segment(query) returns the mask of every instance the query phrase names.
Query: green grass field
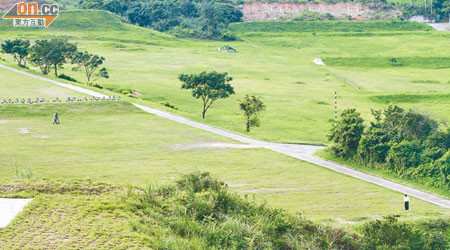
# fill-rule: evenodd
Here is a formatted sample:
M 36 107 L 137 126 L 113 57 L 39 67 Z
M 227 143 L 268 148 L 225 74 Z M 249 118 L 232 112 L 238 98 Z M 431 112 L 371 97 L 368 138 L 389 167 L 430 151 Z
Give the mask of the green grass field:
M 13 180 L 17 178 L 16 171 L 28 173 L 32 169 L 34 178 L 90 179 L 123 185 L 130 184 L 143 187 L 150 182 L 163 184 L 181 174 L 198 171 L 208 171 L 226 181 L 232 189 L 244 194 L 254 195 L 260 201 L 265 200 L 272 206 L 286 209 L 292 213 L 302 212 L 310 219 L 338 224 L 349 221 L 359 223 L 385 215 L 395 213 L 401 215 L 402 219 L 431 218 L 449 214 L 450 211 L 414 199 L 415 209 L 409 213 L 403 213 L 400 194 L 288 157 L 263 149 L 195 148 L 200 143 L 232 141 L 211 134 L 150 115 L 138 110 L 126 102 L 95 103 L 18 105 L 4 105 L 0 107 L 0 140 L 10 146 L 0 148 L 1 167 L 0 178 Z M 52 114 L 56 109 L 60 114 L 61 126 L 51 125 Z
M 311 32 L 296 32 L 295 24 L 290 32 L 257 32 L 246 28 L 249 24 L 237 24 L 232 26 L 243 41 L 229 42 L 239 53 L 226 53 L 216 51 L 226 42 L 176 39 L 168 35 L 121 23 L 106 12 L 90 11 L 70 11 L 62 13 L 50 28 L 45 30 L 18 30 L 11 27 L 11 22 L 0 21 L 2 29 L 1 39 L 20 37 L 30 39 L 39 39 L 60 36 L 68 37 L 81 48 L 106 57 L 106 65 L 110 70 L 111 79 L 100 81 L 103 86 L 113 89 L 130 88 L 144 95 L 138 100 L 148 105 L 164 108 L 160 103 L 168 102 L 178 109 L 176 113 L 200 121 L 200 101 L 193 99 L 188 91 L 181 90 L 177 76 L 181 73 L 196 73 L 213 70 L 229 72 L 234 78 L 233 85 L 238 93 L 228 99 L 217 102 L 208 113 L 205 123 L 244 133 L 242 117 L 236 101 L 246 94 L 261 96 L 268 109 L 262 115 L 262 126 L 253 130 L 249 135 L 265 140 L 291 142 L 327 143 L 326 135 L 334 115 L 334 91 L 338 92 L 340 110 L 347 107 L 358 107 L 365 118 L 369 118 L 370 108 L 382 108 L 387 103 L 375 100 L 373 96 L 442 94 L 450 92 L 450 74 L 448 68 L 449 56 L 441 52 L 449 49 L 449 34 L 435 31 L 424 31 L 423 25 L 405 24 L 409 31 L 399 31 L 403 24 L 392 26 L 367 24 L 370 32 L 320 32 L 329 29 L 319 27 L 315 37 Z M 450 102 L 444 99 L 441 107 L 430 105 L 426 98 L 419 102 L 411 103 L 403 102 L 401 106 L 415 108 L 445 121 L 449 117 L 445 109 Z M 370 59 L 380 57 L 405 59 L 411 59 L 401 67 Z M 80 72 L 73 72 L 68 64 L 61 72 L 73 76 L 82 82 L 86 80 Z M 333 62 L 330 67 L 321 67 L 311 63 L 315 57 L 322 57 L 326 61 Z M 338 74 L 355 83 L 361 90 L 356 90 L 333 75 Z M 279 24 L 266 23 L 265 30 L 276 31 Z M 440 81 L 436 84 L 411 82 L 416 81 Z M 438 59 L 436 66 L 421 67 Z M 378 67 L 365 67 L 358 65 L 367 63 Z M 364 29 L 364 23 L 358 23 L 358 29 Z M 2 55 L 5 60 L 12 61 L 8 55 Z
M 417 68 L 414 60 L 409 64 L 401 66 L 360 67 L 338 62 L 364 62 L 363 58 L 414 58 L 425 55 L 430 61 L 441 57 L 445 63 L 449 56 L 441 52 L 450 50 L 449 34 L 433 31 L 397 31 L 371 30 L 367 32 L 317 32 L 315 37 L 311 32 L 260 32 L 240 30 L 238 34 L 242 40 L 228 43 L 239 53 L 218 52 L 216 48 L 224 46 L 225 42 L 175 39 L 168 35 L 122 23 L 106 12 L 92 11 L 68 11 L 62 13 L 49 29 L 14 29 L 8 21 L 0 21 L 0 40 L 16 38 L 45 39 L 65 36 L 77 43 L 79 48 L 105 57 L 112 78 L 99 82 L 106 88 L 113 89 L 130 88 L 142 94 L 135 102 L 167 110 L 160 102 L 168 102 L 178 109 L 171 112 L 216 126 L 244 133 L 244 123 L 236 101 L 246 94 L 261 96 L 268 109 L 262 115 L 262 126 L 247 134 L 254 137 L 267 140 L 302 143 L 327 143 L 326 136 L 334 118 L 334 91 L 339 93 L 339 111 L 346 107 L 357 107 L 366 119 L 370 116 L 370 108 L 380 108 L 391 102 L 401 102 L 402 107 L 419 109 L 443 120 L 448 119 L 450 72 L 446 67 Z M 38 105 L 0 105 L 0 140 L 9 147 L 0 147 L 0 177 L 11 180 L 15 179 L 15 168 L 25 172 L 32 167 L 34 178 L 78 178 L 98 180 L 124 185 L 128 183 L 142 186 L 150 182 L 166 182 L 179 174 L 198 170 L 212 172 L 242 194 L 255 194 L 258 200 L 267 200 L 271 206 L 284 208 L 291 212 L 302 212 L 313 220 L 343 225 L 363 222 L 389 214 L 400 214 L 402 221 L 445 216 L 450 211 L 413 199 L 413 210 L 406 214 L 402 211 L 401 194 L 341 175 L 334 172 L 262 149 L 212 149 L 188 148 L 198 143 L 216 141 L 229 143 L 230 140 L 146 114 L 125 102 L 107 103 L 46 104 Z M 181 90 L 177 76 L 181 73 L 198 73 L 206 70 L 227 71 L 234 79 L 233 84 L 237 94 L 228 99 L 217 102 L 207 114 L 207 120 L 201 120 L 199 101 L 192 98 L 190 92 Z M 46 83 L 1 70 L 0 98 L 15 98 L 21 95 L 44 97 L 76 95 L 70 91 L 53 87 Z M 339 63 L 328 67 L 314 65 L 312 61 L 317 57 L 328 58 Z M 59 72 L 73 76 L 80 81 L 86 81 L 81 73 L 72 71 L 69 64 Z M 62 124 L 56 128 L 51 125 L 54 111 L 60 112 Z M 362 90 L 357 90 L 333 75 L 338 74 L 357 84 Z M 441 95 L 437 106 L 435 97 L 419 98 L 415 96 Z M 10 56 L 1 54 L 6 64 L 13 64 Z M 117 94 L 104 89 L 99 91 L 112 95 Z M 409 98 L 417 98 L 408 103 Z

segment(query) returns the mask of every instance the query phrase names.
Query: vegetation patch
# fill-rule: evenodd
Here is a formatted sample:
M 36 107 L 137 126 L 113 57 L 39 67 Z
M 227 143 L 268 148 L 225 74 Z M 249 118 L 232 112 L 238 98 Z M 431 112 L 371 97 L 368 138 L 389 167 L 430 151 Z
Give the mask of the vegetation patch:
M 431 103 L 438 103 L 445 102 L 445 103 L 449 102 L 450 98 L 450 94 L 397 94 L 393 95 L 380 95 L 370 96 L 369 99 L 374 102 L 386 104 L 395 103 L 416 103 L 420 102 Z
M 32 198 L 38 194 L 60 194 L 83 195 L 98 195 L 108 193 L 120 193 L 122 189 L 112 185 L 88 180 L 47 179 L 32 179 L 28 180 L 23 180 L 14 182 L 2 181 L 0 183 L 0 197 Z
M 0 250 L 46 249 L 52 250 L 61 249 L 131 249 L 135 250 L 142 249 L 150 249 L 150 237 L 134 232 L 128 223 L 129 218 L 134 215 L 127 208 L 123 198 L 125 193 L 123 188 L 103 183 L 97 183 L 85 180 L 25 180 L 27 181 L 3 182 L 0 186 L 0 197 L 32 197 L 33 199 L 17 217 L 5 228 L 0 228 Z
M 438 84 L 441 82 L 437 80 L 411 80 L 411 83 L 427 83 L 434 84 Z
M 327 57 L 322 59 L 327 66 L 348 67 L 380 68 L 397 67 L 426 68 L 424 69 L 439 69 L 450 68 L 450 57 L 420 57 L 415 57 L 332 57 L 334 58 Z
M 334 155 L 346 159 L 351 159 L 374 168 L 388 171 L 393 174 L 427 186 L 436 188 L 448 193 L 450 189 L 450 182 L 448 177 L 450 173 L 450 128 L 444 129 L 439 126 L 439 122 L 425 115 L 410 110 L 406 111 L 399 107 L 391 105 L 383 110 L 372 110 L 374 119 L 366 129 L 363 120 L 355 109 L 347 109 L 342 113 L 341 118 L 331 129 L 329 139 L 335 144 L 330 148 Z
M 293 21 L 283 21 L 281 22 L 254 22 L 234 23 L 229 26 L 229 29 L 236 33 L 259 32 L 362 32 L 385 31 L 409 31 L 432 30 L 428 25 L 415 22 L 378 21 L 370 22 L 335 21 L 313 21 L 309 22 Z
M 57 77 L 59 78 L 74 82 L 76 82 L 78 81 L 74 78 L 65 74 L 61 74 Z

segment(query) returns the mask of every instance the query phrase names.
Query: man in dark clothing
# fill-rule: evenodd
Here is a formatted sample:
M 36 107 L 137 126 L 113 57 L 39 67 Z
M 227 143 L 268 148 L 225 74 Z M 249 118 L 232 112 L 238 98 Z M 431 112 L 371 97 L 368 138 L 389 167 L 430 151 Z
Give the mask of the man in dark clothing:
M 53 125 L 56 125 L 54 124 L 58 125 L 60 122 L 59 121 L 59 117 L 58 112 L 55 112 L 54 117 Z

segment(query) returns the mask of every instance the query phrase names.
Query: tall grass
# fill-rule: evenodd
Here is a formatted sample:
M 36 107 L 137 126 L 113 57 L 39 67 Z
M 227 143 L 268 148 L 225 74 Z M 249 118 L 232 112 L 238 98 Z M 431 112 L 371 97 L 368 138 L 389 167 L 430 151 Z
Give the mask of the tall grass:
M 164 186 L 158 189 L 150 187 L 143 192 L 137 193 L 131 208 L 141 220 L 132 219 L 131 223 L 134 229 L 141 233 L 147 233 L 155 237 L 154 244 L 154 249 L 350 249 L 357 249 L 357 242 L 354 235 L 348 234 L 341 230 L 317 225 L 301 216 L 290 215 L 279 209 L 272 209 L 263 204 L 258 204 L 248 199 L 244 199 L 233 193 L 228 192 L 227 186 L 222 182 L 212 177 L 207 173 L 196 173 L 183 176 L 175 185 Z

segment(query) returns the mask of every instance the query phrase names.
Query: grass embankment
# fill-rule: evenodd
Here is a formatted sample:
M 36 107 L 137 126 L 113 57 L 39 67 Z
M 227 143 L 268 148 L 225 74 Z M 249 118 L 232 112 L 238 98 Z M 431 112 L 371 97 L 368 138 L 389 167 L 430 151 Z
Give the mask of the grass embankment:
M 0 177 L 14 180 L 19 172 L 27 175 L 31 172 L 33 178 L 89 179 L 124 185 L 129 183 L 143 187 L 149 182 L 166 183 L 179 174 L 188 173 L 196 170 L 208 171 L 222 178 L 233 190 L 243 194 L 256 195 L 258 201 L 266 200 L 271 207 L 282 208 L 292 213 L 302 212 L 310 219 L 344 226 L 348 223 L 361 223 L 385 215 L 394 213 L 400 215 L 400 220 L 413 220 L 419 218 L 435 218 L 447 215 L 450 211 L 418 200 L 413 199 L 414 209 L 407 213 L 402 212 L 401 194 L 322 168 L 264 149 L 208 148 L 209 143 L 231 143 L 231 140 L 147 114 L 124 102 L 90 102 L 80 103 L 18 105 L 0 105 L 0 140 L 9 147 L 0 147 L 1 168 Z M 52 116 L 55 111 L 59 111 L 61 124 L 57 126 L 52 125 Z
M 228 43 L 237 49 L 237 53 L 218 52 L 217 48 L 224 46 L 225 42 L 176 39 L 165 34 L 122 23 L 112 15 L 101 11 L 64 11 L 48 29 L 13 29 L 11 22 L 1 20 L 2 39 L 19 37 L 32 40 L 63 36 L 69 37 L 80 49 L 104 56 L 111 78 L 100 82 L 106 89 L 131 89 L 142 94 L 136 101 L 148 105 L 169 110 L 192 119 L 239 132 L 244 133 L 244 125 L 237 101 L 247 94 L 260 96 L 268 108 L 261 116 L 262 126 L 251 131 L 248 135 L 270 141 L 318 143 L 327 144 L 326 135 L 334 116 L 334 90 L 339 93 L 339 109 L 350 107 L 360 107 L 365 118 L 370 117 L 370 108 L 381 108 L 383 104 L 369 98 L 373 95 L 428 94 L 431 87 L 429 83 L 411 83 L 415 80 L 437 81 L 441 84 L 433 84 L 432 89 L 438 93 L 450 92 L 450 76 L 446 68 L 430 68 L 409 64 L 404 67 L 388 67 L 380 68 L 358 67 L 358 71 L 352 66 L 323 68 L 313 64 L 312 60 L 317 57 L 338 58 L 356 58 L 357 62 L 363 63 L 363 58 L 376 58 L 382 55 L 386 58 L 414 58 L 425 55 L 431 59 L 443 56 L 442 52 L 449 48 L 448 39 L 439 32 L 423 30 L 425 26 L 407 23 L 388 23 L 372 24 L 352 22 L 342 24 L 353 30 L 363 29 L 367 32 L 321 32 L 335 28 L 332 24 L 324 23 L 324 27 L 313 26 L 318 24 L 303 24 L 311 32 L 247 32 L 243 26 L 252 24 L 236 24 L 231 27 L 243 27 L 241 31 L 236 32 L 243 40 Z M 214 70 L 228 72 L 234 79 L 232 83 L 237 94 L 214 104 L 204 120 L 200 119 L 201 101 L 193 99 L 189 91 L 181 90 L 177 76 L 182 73 L 196 73 Z M 417 103 L 409 103 L 404 106 L 422 109 L 437 117 L 450 118 L 444 110 L 449 103 L 442 103 L 443 109 L 424 100 Z M 69 64 L 60 72 L 74 77 L 80 81 L 85 81 L 85 76 L 80 72 L 73 72 Z M 279 25 L 284 25 L 286 30 L 297 30 L 297 23 L 268 23 L 263 24 L 272 30 Z M 359 92 L 332 75 L 339 74 L 362 88 Z M 177 110 L 166 108 L 164 102 L 174 106 Z M 10 55 L 1 55 L 11 63 Z M 413 31 L 397 31 L 402 29 L 417 29 Z
M 149 236 L 137 233 L 130 227 L 129 221 L 133 214 L 126 206 L 123 199 L 125 192 L 124 188 L 85 180 L 26 180 L 10 182 L 6 181 L 0 181 L 0 197 L 10 197 L 33 198 L 29 205 L 5 228 L 0 228 L 0 250 L 36 249 L 151 249 L 149 246 L 151 241 Z
M 391 220 L 378 220 L 365 225 L 356 231 L 348 232 L 328 226 L 319 225 L 300 215 L 295 216 L 280 209 L 273 209 L 248 198 L 243 198 L 228 189 L 226 184 L 212 177 L 207 173 L 196 173 L 183 176 L 175 182 L 158 187 L 150 185 L 145 188 L 134 187 L 130 185 L 126 188 L 87 180 L 25 180 L 10 182 L 1 182 L 0 187 L 0 197 L 19 197 L 34 198 L 7 228 L 0 228 L 1 249 L 9 250 L 28 249 L 196 249 L 353 249 L 371 249 L 382 244 L 392 247 L 403 245 L 420 247 L 410 249 L 445 249 L 449 242 L 448 220 L 421 221 L 411 225 L 401 224 Z

